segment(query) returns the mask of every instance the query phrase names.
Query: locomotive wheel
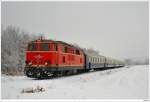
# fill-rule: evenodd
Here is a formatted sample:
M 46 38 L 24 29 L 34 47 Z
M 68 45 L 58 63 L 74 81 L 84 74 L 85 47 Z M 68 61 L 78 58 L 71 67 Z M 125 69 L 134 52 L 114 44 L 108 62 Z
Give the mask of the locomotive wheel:
M 31 71 L 28 70 L 24 73 L 28 76 L 26 77 L 32 77 L 32 75 L 33 75 Z

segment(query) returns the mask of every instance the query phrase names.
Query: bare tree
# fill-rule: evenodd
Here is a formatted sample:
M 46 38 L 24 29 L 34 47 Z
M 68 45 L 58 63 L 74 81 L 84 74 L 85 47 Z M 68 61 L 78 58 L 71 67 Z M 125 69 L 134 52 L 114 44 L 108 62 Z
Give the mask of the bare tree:
M 27 42 L 33 39 L 34 37 L 28 35 L 28 33 L 24 31 L 17 27 L 12 26 L 8 26 L 8 27 L 5 28 L 7 29 L 3 29 L 2 27 L 1 35 L 2 33 L 1 38 L 1 58 L 2 62 L 1 60 L 2 73 L 7 74 L 13 75 L 17 75 L 23 73 L 24 64 L 25 60 L 25 49 L 27 45 Z

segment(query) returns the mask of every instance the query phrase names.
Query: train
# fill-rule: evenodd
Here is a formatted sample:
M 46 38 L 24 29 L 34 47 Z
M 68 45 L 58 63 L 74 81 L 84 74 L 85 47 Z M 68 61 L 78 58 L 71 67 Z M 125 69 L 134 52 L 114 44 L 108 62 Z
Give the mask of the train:
M 28 43 L 27 48 L 25 52 L 26 58 L 24 72 L 27 77 L 34 78 L 45 78 L 55 76 L 60 76 L 64 75 L 73 74 L 84 72 L 87 72 L 91 70 L 104 69 L 112 68 L 116 68 L 125 66 L 125 62 L 121 61 L 107 57 L 100 55 L 93 55 L 88 53 L 81 48 L 75 46 L 62 41 L 46 40 L 42 39 L 38 39 L 38 40 L 31 41 Z

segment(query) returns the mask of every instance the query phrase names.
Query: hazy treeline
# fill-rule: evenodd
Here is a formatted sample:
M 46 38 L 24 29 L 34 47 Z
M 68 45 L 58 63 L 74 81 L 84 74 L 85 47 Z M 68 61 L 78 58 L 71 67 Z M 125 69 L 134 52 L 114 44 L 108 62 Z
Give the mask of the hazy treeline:
M 124 62 L 128 65 L 149 65 L 149 58 L 145 58 L 141 57 L 142 58 L 133 58 L 125 59 Z
M 20 29 L 20 28 L 12 26 L 9 26 L 4 29 L 2 25 L 1 34 L 1 72 L 4 74 L 14 75 L 18 75 L 23 74 L 23 72 L 25 64 L 24 61 L 25 63 L 25 50 L 28 42 L 34 39 L 36 39 L 36 36 L 32 35 L 25 31 Z

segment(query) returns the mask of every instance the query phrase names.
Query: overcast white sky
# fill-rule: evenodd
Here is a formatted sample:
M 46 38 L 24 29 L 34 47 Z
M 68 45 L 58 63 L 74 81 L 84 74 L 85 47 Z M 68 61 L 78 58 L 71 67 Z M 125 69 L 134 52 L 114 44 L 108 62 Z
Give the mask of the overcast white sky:
M 148 18 L 148 2 L 2 2 L 2 23 L 4 27 L 8 25 L 12 25 L 17 26 L 31 33 L 36 32 L 41 32 L 52 33 L 50 34 L 46 34 L 48 38 L 52 38 L 58 40 L 66 41 L 67 42 L 76 43 L 82 47 L 89 48 L 93 48 L 99 50 L 100 54 L 111 57 L 120 59 L 129 58 L 133 58 L 148 57 L 149 52 L 149 48 L 148 43 L 149 45 Z

